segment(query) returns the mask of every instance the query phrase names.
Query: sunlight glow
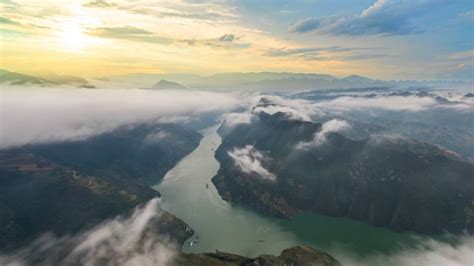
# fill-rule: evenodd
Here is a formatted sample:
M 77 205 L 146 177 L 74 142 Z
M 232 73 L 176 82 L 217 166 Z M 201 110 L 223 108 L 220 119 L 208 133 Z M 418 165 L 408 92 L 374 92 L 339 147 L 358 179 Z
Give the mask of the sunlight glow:
M 102 39 L 97 38 L 87 35 L 85 31 L 87 27 L 95 27 L 101 24 L 99 21 L 86 14 L 80 5 L 76 4 L 73 4 L 68 7 L 68 11 L 70 12 L 71 16 L 66 18 L 66 20 L 60 22 L 59 29 L 57 36 L 63 48 L 73 51 L 79 52 L 83 50 L 88 46 L 102 43 Z
M 85 46 L 87 41 L 83 29 L 79 24 L 72 21 L 68 21 L 70 22 L 66 22 L 61 25 L 61 31 L 58 33 L 63 47 L 72 50 L 79 51 L 77 50 L 82 50 Z

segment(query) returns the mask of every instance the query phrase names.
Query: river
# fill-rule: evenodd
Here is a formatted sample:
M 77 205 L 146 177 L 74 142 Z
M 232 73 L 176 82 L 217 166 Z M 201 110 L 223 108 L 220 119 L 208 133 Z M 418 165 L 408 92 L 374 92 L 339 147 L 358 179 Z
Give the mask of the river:
M 261 215 L 250 209 L 240 206 L 233 206 L 222 200 L 210 179 L 218 172 L 219 164 L 214 157 L 215 150 L 220 145 L 221 139 L 216 132 L 217 126 L 205 129 L 201 132 L 204 136 L 198 148 L 184 158 L 172 169 L 168 172 L 160 184 L 153 187 L 162 194 L 162 208 L 172 213 L 183 220 L 195 230 L 195 235 L 183 246 L 183 251 L 191 253 L 210 252 L 217 250 L 253 257 L 262 254 L 278 254 L 284 249 L 300 244 L 306 244 L 336 256 L 341 253 L 360 256 L 365 256 L 377 253 L 392 253 L 402 246 L 412 246 L 418 238 L 409 233 L 397 233 L 384 228 L 375 228 L 364 223 L 342 218 L 333 218 L 312 214 L 306 214 L 300 215 L 289 221 L 267 216 Z M 188 245 L 190 240 L 198 240 L 198 244 Z

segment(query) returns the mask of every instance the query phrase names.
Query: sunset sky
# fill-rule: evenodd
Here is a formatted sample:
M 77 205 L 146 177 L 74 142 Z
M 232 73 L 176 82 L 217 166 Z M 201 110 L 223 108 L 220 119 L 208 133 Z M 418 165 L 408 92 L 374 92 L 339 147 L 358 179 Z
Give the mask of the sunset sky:
M 204 75 L 226 72 L 277 71 L 325 73 L 340 76 L 356 74 L 385 79 L 473 79 L 474 61 L 473 37 L 474 33 L 474 0 L 302 0 L 297 1 L 241 0 L 226 0 L 204 1 L 199 0 L 123 1 L 106 0 L 84 1 L 42 0 L 0 0 L 1 69 L 30 74 L 64 74 L 93 77 L 131 73 L 190 73 Z

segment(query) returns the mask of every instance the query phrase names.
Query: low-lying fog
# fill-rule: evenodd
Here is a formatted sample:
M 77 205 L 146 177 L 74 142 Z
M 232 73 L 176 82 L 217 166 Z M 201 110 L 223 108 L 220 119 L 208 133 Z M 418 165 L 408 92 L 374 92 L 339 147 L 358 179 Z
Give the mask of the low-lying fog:
M 373 124 L 388 128 L 388 132 L 414 138 L 424 136 L 424 141 L 429 141 L 460 154 L 466 158 L 473 158 L 474 125 L 473 121 L 474 99 L 465 95 L 466 91 L 431 90 L 426 94 L 417 94 L 416 89 L 410 94 L 389 94 L 394 92 L 377 91 L 375 95 L 354 95 L 327 93 L 324 98 L 321 94 L 288 94 L 284 96 L 267 96 L 276 104 L 251 109 L 262 95 L 243 93 L 225 93 L 184 90 L 102 89 L 50 88 L 30 87 L 5 87 L 1 89 L 0 110 L 0 150 L 30 144 L 81 139 L 112 130 L 120 126 L 144 123 L 174 123 L 185 124 L 211 114 L 220 120 L 227 119 L 227 127 L 242 123 L 249 123 L 257 112 L 277 113 L 284 112 L 294 119 L 326 123 L 322 126 L 326 131 L 337 130 L 354 137 L 364 137 L 358 130 L 366 124 Z M 136 246 L 150 219 L 155 216 L 159 218 L 159 212 L 156 208 L 157 200 L 153 200 L 145 206 L 137 209 L 132 218 L 119 218 L 106 222 L 91 230 L 77 235 L 64 238 L 45 236 L 23 249 L 0 256 L 0 264 L 12 263 L 19 265 L 29 262 L 25 258 L 37 256 L 40 251 L 49 260 L 54 261 L 62 245 L 73 246 L 73 251 L 62 261 L 75 260 L 85 264 L 97 262 L 97 257 L 113 255 L 115 261 L 131 265 L 157 264 L 167 265 L 173 262 L 173 258 L 177 252 L 175 247 L 166 243 L 153 243 L 138 251 Z M 435 241 L 423 242 L 415 249 L 407 249 L 395 254 L 382 254 L 361 259 L 346 255 L 336 258 L 347 265 L 471 265 L 474 260 L 474 238 L 465 236 L 459 239 L 459 244 L 455 246 Z M 253 166 L 272 178 L 258 163 L 262 154 L 251 154 L 236 149 L 234 156 L 242 158 L 242 167 Z M 428 126 L 437 135 L 431 138 L 423 130 Z M 315 143 L 324 140 L 322 136 L 315 136 Z

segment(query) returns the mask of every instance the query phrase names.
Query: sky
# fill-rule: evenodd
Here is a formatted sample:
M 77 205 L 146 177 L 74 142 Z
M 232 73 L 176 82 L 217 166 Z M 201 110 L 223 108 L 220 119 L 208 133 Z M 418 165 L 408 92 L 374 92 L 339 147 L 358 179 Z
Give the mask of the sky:
M 0 0 L 0 69 L 35 75 L 60 74 L 74 75 L 89 78 L 132 73 L 189 73 L 201 75 L 228 72 L 258 72 L 262 71 L 324 73 L 342 77 L 355 74 L 382 79 L 474 79 L 474 0 L 295 0 L 291 1 L 249 0 L 164 0 L 152 1 L 96 0 L 76 1 L 54 0 Z

